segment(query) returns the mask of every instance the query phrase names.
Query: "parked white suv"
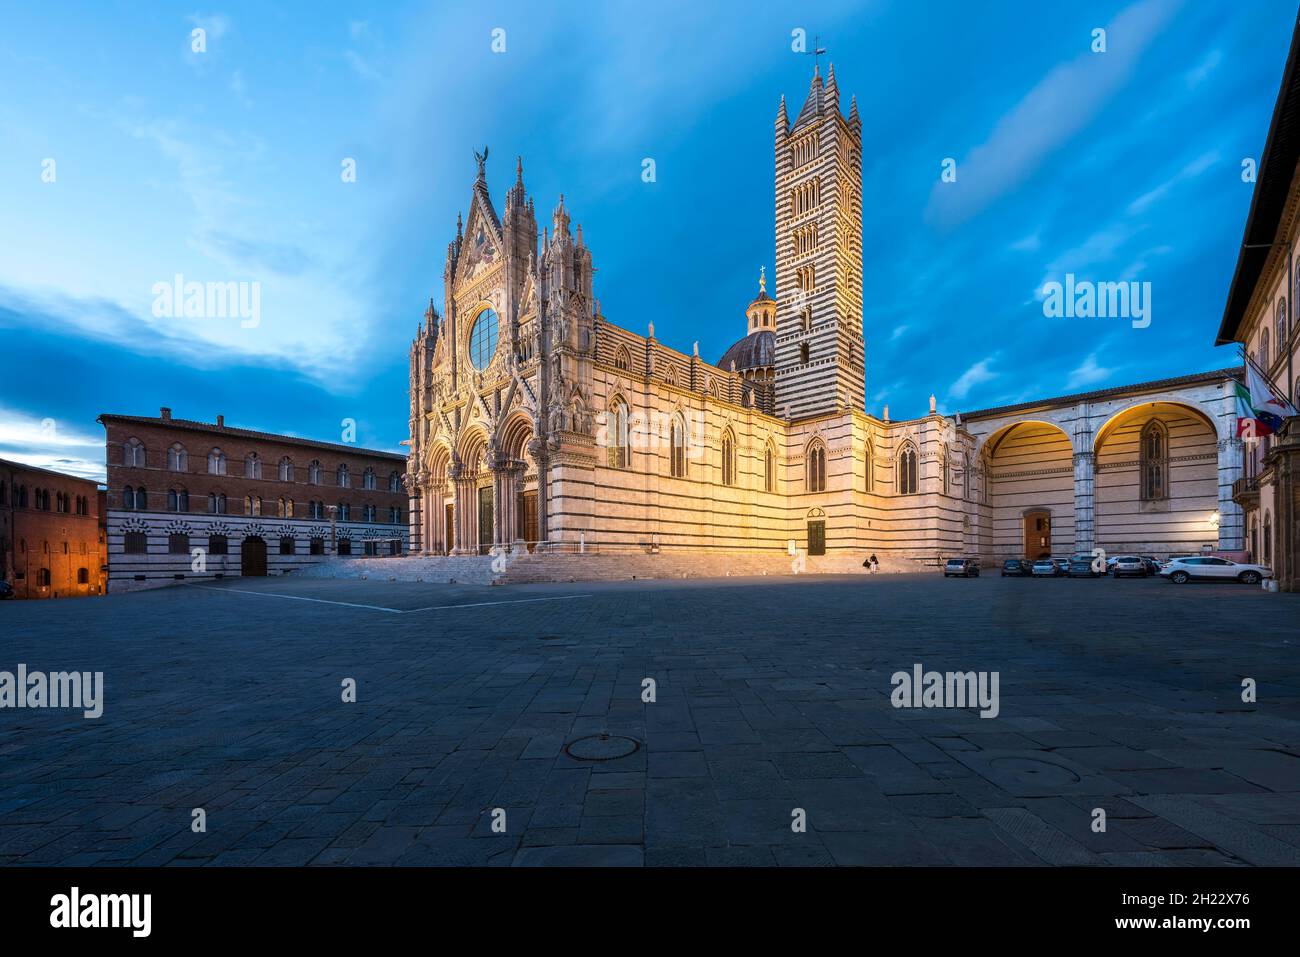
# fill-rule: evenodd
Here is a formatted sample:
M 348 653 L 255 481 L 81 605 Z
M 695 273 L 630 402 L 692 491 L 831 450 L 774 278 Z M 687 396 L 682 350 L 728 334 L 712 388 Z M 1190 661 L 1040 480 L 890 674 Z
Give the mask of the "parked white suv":
M 1190 556 L 1170 559 L 1161 569 L 1160 575 L 1173 583 L 1182 584 L 1194 579 L 1221 580 L 1235 580 L 1247 584 L 1258 584 L 1262 579 L 1273 577 L 1273 572 L 1266 566 L 1233 562 L 1227 559 L 1211 556 Z

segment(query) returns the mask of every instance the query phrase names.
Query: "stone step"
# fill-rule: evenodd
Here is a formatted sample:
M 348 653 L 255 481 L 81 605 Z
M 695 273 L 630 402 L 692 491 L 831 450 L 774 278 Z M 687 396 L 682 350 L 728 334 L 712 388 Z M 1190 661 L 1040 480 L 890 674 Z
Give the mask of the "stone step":
M 710 577 L 787 576 L 802 574 L 870 574 L 869 570 L 862 567 L 862 557 L 855 555 L 806 556 L 799 560 L 780 554 L 749 554 L 721 555 L 705 553 L 663 552 L 656 554 L 617 553 L 613 554 L 530 554 L 511 558 L 497 580 L 499 584 L 551 581 L 584 581 Z M 880 560 L 880 573 L 915 573 L 926 570 L 917 562 L 907 558 L 890 557 Z

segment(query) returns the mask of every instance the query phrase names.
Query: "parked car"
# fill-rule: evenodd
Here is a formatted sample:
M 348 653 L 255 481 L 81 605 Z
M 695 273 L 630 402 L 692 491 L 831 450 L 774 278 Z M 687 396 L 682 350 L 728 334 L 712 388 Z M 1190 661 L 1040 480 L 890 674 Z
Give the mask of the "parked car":
M 0 600 L 14 598 L 15 592 L 12 586 L 9 582 L 0 579 Z
M 947 561 L 944 567 L 944 577 L 980 577 L 980 564 L 978 559 L 972 558 L 952 558 Z
M 1194 579 L 1229 581 L 1235 580 L 1247 584 L 1258 584 L 1262 579 L 1274 577 L 1272 570 L 1266 566 L 1255 564 L 1239 563 L 1223 558 L 1208 556 L 1190 556 L 1171 559 L 1160 571 L 1160 575 L 1173 583 L 1182 584 Z
M 1070 559 L 1067 573 L 1069 577 L 1082 577 L 1095 578 L 1100 577 L 1103 573 L 1095 571 L 1093 567 L 1093 558 L 1090 556 L 1075 556 Z
M 1140 556 L 1118 556 L 1110 566 L 1111 573 L 1115 578 L 1124 577 L 1146 577 L 1149 571 L 1146 564 Z
M 1055 560 L 1048 558 L 1035 560 L 1032 565 L 1031 571 L 1032 577 L 1057 577 L 1062 574 L 1060 567 Z
M 1161 562 L 1152 556 L 1141 556 L 1141 559 L 1146 567 L 1148 575 L 1158 575 L 1162 566 Z
M 1030 562 L 1022 559 L 1007 559 L 1003 564 L 1001 573 L 1002 577 L 1022 577 L 1029 576 L 1032 570 L 1032 566 Z
M 1059 574 L 1063 576 L 1068 575 L 1069 567 L 1069 559 L 1053 559 L 1059 570 Z

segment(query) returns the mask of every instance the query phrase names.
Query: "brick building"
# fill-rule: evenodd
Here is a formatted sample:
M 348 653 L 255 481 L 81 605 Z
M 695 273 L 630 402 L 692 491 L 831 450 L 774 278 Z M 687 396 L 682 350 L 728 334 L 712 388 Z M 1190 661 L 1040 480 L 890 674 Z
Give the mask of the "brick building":
M 17 598 L 52 598 L 104 594 L 106 579 L 105 533 L 102 525 L 103 499 L 95 481 L 0 459 L 0 579 L 12 584 Z
M 334 555 L 398 555 L 406 551 L 407 521 L 403 455 L 229 427 L 219 415 L 215 424 L 173 418 L 165 407 L 157 418 L 104 414 L 98 419 L 106 431 L 109 590 L 117 592 L 187 580 L 283 574 Z

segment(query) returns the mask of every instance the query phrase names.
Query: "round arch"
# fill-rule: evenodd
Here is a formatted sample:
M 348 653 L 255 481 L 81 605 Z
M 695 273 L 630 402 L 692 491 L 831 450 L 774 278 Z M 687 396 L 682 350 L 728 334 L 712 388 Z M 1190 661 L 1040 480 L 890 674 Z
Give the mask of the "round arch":
M 1158 417 L 1161 413 L 1177 415 L 1186 414 L 1201 421 L 1218 439 L 1218 430 L 1212 418 L 1196 405 L 1181 400 L 1159 399 L 1129 405 L 1111 415 L 1095 433 L 1093 444 L 1094 453 L 1099 452 L 1103 443 L 1122 425 L 1126 417 L 1144 412 L 1150 417 Z

